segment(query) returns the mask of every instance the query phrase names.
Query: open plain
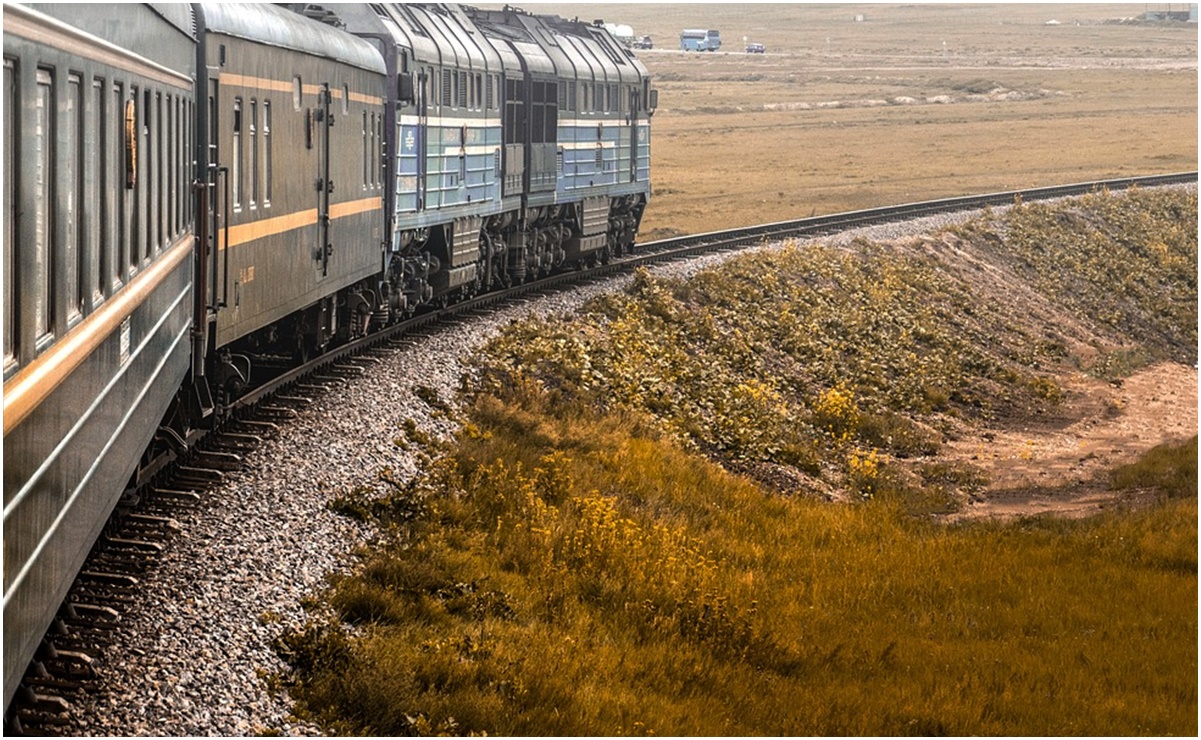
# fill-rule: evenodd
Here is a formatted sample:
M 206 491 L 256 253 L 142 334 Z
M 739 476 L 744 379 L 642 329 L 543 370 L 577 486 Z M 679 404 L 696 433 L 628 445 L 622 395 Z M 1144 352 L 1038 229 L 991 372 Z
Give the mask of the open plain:
M 644 219 L 642 239 L 976 192 L 989 192 L 1120 176 L 1194 170 L 1197 165 L 1197 24 L 1134 22 L 1154 4 L 851 5 L 783 4 L 545 4 L 529 5 L 529 10 L 629 25 L 637 36 L 651 35 L 655 48 L 638 52 L 659 91 L 659 108 L 653 120 L 653 199 Z M 719 29 L 723 48 L 717 53 L 678 52 L 678 34 L 684 28 Z M 765 44 L 766 54 L 744 54 L 745 41 Z
M 672 628 L 674 618 L 648 617 L 638 581 L 613 612 L 589 611 L 600 593 L 530 592 L 492 551 L 479 557 L 458 546 L 496 536 L 495 515 L 479 537 L 435 526 L 429 542 L 404 541 L 414 566 L 375 572 L 410 576 L 421 588 L 397 589 L 394 603 L 426 610 L 398 625 L 356 624 L 354 635 L 402 632 L 396 673 L 385 680 L 332 663 L 330 674 L 370 723 L 382 717 L 359 686 L 424 690 L 412 705 L 387 697 L 404 732 L 467 734 L 473 709 L 490 721 L 526 707 L 532 734 L 993 734 L 1196 734 L 1196 516 L 1178 508 L 1075 521 L 1040 516 L 1015 525 L 974 521 L 938 529 L 882 517 L 880 507 L 828 506 L 796 495 L 721 499 L 702 488 L 696 502 L 668 500 L 695 488 L 642 474 L 621 483 L 672 516 L 671 532 L 697 518 L 696 540 L 651 539 L 674 564 L 693 540 L 727 556 L 734 567 L 719 580 L 716 627 Z M 641 240 L 934 197 L 1197 168 L 1197 25 L 1122 22 L 1154 5 L 695 5 L 539 3 L 527 10 L 630 24 L 661 47 L 640 53 L 661 93 L 653 133 L 654 192 Z M 370 734 L 353 725 L 294 716 L 298 685 L 282 691 L 281 636 L 343 635 L 310 613 L 330 574 L 348 571 L 342 547 L 380 541 L 370 525 L 334 513 L 330 500 L 390 486 L 423 461 L 416 439 L 454 434 L 444 408 L 481 339 L 528 315 L 570 313 L 601 287 L 554 295 L 415 342 L 343 388 L 285 427 L 214 495 L 217 504 L 181 516 L 186 536 L 171 549 L 121 629 L 100 686 L 79 697 L 65 735 Z M 1062 378 L 1065 401 L 1054 425 L 964 431 L 946 455 L 986 470 L 994 488 L 962 510 L 964 520 L 1115 508 L 1091 499 L 1109 469 L 1196 430 L 1196 371 L 1194 363 L 1158 363 L 1115 383 L 1073 373 Z M 658 462 L 662 448 L 645 445 L 642 457 L 609 451 L 584 454 L 614 430 L 595 425 L 567 430 L 581 460 Z M 518 415 L 516 425 L 529 432 L 533 491 L 566 457 L 542 457 L 550 423 Z M 674 51 L 680 28 L 719 28 L 727 51 L 701 55 Z M 615 557 L 556 573 L 552 585 L 660 563 Z M 507 618 L 507 608 L 566 603 L 558 624 Z M 978 299 L 1028 311 L 1009 283 L 995 281 Z M 889 240 L 919 237 L 890 224 L 862 237 Z M 718 472 L 687 459 L 677 468 L 727 483 Z M 743 37 L 768 47 L 763 56 L 742 53 Z M 673 653 L 676 632 L 696 643 Z M 599 523 L 627 524 L 594 507 Z M 451 704 L 453 687 L 463 687 L 464 705 Z M 693 558 L 700 577 L 716 566 Z M 495 478 L 527 484 L 513 472 Z

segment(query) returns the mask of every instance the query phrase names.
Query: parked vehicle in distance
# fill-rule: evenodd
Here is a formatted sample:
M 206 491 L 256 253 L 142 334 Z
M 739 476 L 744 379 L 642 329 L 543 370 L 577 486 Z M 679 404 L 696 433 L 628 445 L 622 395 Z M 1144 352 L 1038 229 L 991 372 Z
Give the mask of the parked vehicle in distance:
M 645 35 L 640 37 L 633 42 L 633 48 L 638 49 L 652 49 L 653 45 L 651 37 Z
M 745 52 L 748 53 L 765 54 L 765 48 L 763 44 L 757 43 L 748 43 L 745 48 Z
M 689 51 L 716 51 L 720 49 L 721 43 L 719 30 L 687 29 L 680 34 L 680 50 Z

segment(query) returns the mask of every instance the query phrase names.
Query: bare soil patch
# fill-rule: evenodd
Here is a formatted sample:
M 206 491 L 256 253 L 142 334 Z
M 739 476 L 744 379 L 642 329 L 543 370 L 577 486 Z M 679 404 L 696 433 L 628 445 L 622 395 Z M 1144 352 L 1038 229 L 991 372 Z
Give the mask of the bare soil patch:
M 975 430 L 946 445 L 943 453 L 953 459 L 967 461 L 987 472 L 991 483 L 951 520 L 996 517 L 1006 518 L 1042 514 L 1082 517 L 1111 507 L 1136 505 L 1151 501 L 1155 494 L 1151 491 L 1115 491 L 1107 485 L 1110 470 L 1129 463 L 1161 443 L 1185 441 L 1198 433 L 1198 369 L 1167 361 L 1144 369 L 1116 384 L 1083 375 L 1060 378 L 1065 391 L 1057 419 L 1033 421 L 1026 427 Z

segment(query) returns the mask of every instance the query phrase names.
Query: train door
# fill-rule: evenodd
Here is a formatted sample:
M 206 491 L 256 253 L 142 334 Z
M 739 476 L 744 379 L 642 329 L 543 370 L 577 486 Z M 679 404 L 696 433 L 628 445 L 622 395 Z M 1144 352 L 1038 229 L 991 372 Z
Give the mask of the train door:
M 637 180 L 638 158 L 638 117 L 640 96 L 637 88 L 631 88 L 628 92 L 628 112 L 629 148 L 628 152 L 629 162 L 629 181 L 633 182 Z
M 416 210 L 421 211 L 425 209 L 427 184 L 426 180 L 428 161 L 427 143 L 428 119 L 428 109 L 431 86 L 433 82 L 429 74 L 423 70 L 419 76 L 419 83 L 416 90 L 417 102 L 417 119 L 415 148 L 417 153 L 416 162 Z
M 329 275 L 329 263 L 333 250 L 330 234 L 330 195 L 334 187 L 330 177 L 330 135 L 332 109 L 330 87 L 328 83 L 322 85 L 318 93 L 317 107 L 310 110 L 310 133 L 312 144 L 317 156 L 317 215 L 315 252 L 317 256 L 316 269 L 318 281 Z
M 206 171 L 200 175 L 205 179 L 201 195 L 204 202 L 201 207 L 204 228 L 201 233 L 202 247 L 197 280 L 201 295 L 208 297 L 203 308 L 210 321 L 215 320 L 217 312 L 226 305 L 225 296 L 220 278 L 223 273 L 228 274 L 228 246 L 226 242 L 228 236 L 231 204 L 231 184 L 229 168 L 221 164 L 222 154 L 220 146 L 221 120 L 219 76 L 215 72 L 209 76 L 205 103 L 207 119 L 206 124 Z M 220 269 L 223 261 L 226 270 Z

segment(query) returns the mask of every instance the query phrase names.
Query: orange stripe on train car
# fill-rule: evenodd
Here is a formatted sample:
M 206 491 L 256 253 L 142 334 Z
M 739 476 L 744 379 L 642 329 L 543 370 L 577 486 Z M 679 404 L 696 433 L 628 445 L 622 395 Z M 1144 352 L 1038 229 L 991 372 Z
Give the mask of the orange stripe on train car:
M 257 220 L 252 222 L 229 227 L 229 246 L 234 247 L 268 237 L 317 224 L 318 212 L 316 207 L 275 217 Z M 378 196 L 340 203 L 330 204 L 330 219 L 338 219 L 382 209 L 382 198 Z M 218 239 L 219 249 L 225 249 L 224 230 L 220 230 Z
M 188 234 L 169 249 L 85 320 L 4 384 L 3 415 L 3 434 L 8 435 L 110 336 L 192 252 L 193 236 Z
M 232 86 L 250 89 L 268 90 L 287 93 L 295 92 L 295 82 L 222 72 L 219 77 L 219 83 L 224 86 Z M 350 91 L 348 98 L 352 101 L 377 106 L 383 105 L 383 99 L 378 96 Z M 302 94 L 309 96 L 315 95 L 322 91 L 323 87 L 319 85 L 305 84 L 302 87 Z M 338 88 L 330 88 L 331 97 L 341 100 L 342 90 Z

